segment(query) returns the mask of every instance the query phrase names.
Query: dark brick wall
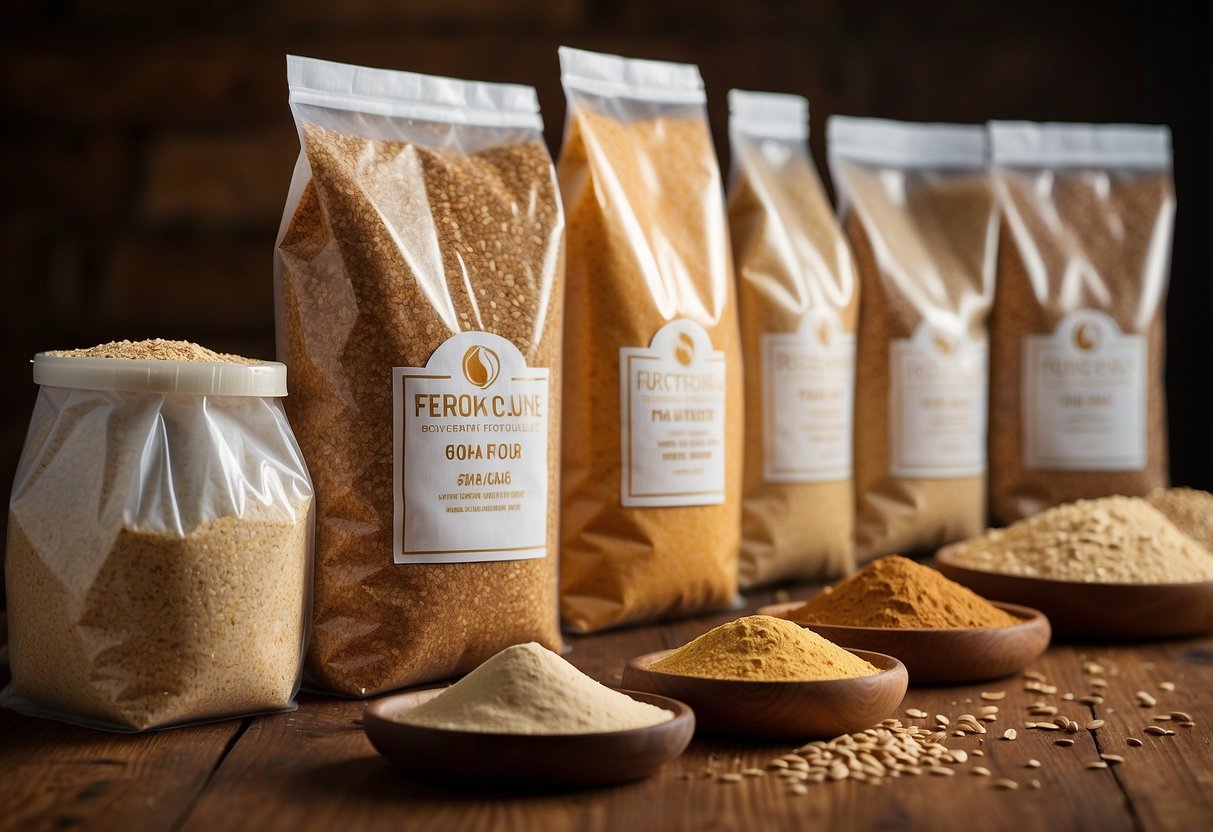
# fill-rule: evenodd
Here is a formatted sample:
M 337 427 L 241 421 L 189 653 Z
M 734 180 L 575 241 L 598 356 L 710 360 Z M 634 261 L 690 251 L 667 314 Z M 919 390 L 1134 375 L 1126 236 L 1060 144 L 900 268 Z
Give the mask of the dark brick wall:
M 1210 172 L 1210 11 L 1208 3 L 1110 0 L 887 3 L 876 0 L 518 0 L 176 0 L 6 0 L 0 6 L 0 170 L 0 381 L 6 406 L 0 410 L 0 480 L 10 483 L 34 395 L 27 360 L 38 350 L 124 338 L 173 337 L 269 358 L 273 353 L 271 270 L 273 241 L 297 148 L 286 100 L 285 52 L 393 68 L 537 85 L 552 145 L 558 145 L 564 115 L 555 48 L 559 43 L 701 64 L 718 142 L 723 140 L 726 90 L 733 86 L 803 93 L 812 101 L 815 154 L 824 160 L 821 124 L 834 112 L 925 120 L 981 121 L 991 118 L 1164 122 L 1174 127 L 1180 212 L 1170 309 L 1170 384 L 1175 479 L 1210 486 L 1211 297 Z

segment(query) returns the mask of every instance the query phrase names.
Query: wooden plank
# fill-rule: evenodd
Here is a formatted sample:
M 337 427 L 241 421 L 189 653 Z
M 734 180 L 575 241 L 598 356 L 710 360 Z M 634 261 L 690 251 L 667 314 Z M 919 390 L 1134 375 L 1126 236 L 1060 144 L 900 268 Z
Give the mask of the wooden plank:
M 802 829 L 814 820 L 854 829 L 920 827 L 967 832 L 974 825 L 971 811 L 956 809 L 969 800 L 982 807 L 982 827 L 1019 832 L 1024 828 L 1089 827 L 1112 830 L 1134 828 L 1134 817 L 1115 778 L 1104 772 L 1085 772 L 1074 753 L 1066 757 L 1052 743 L 1053 735 L 1022 731 L 1023 708 L 1037 695 L 1021 690 L 1021 679 L 1010 679 L 996 686 L 1006 690 L 1004 725 L 1018 724 L 1021 736 L 1015 743 L 999 743 L 988 734 L 982 747 L 976 738 L 949 740 L 951 746 L 986 750 L 986 758 L 973 758 L 951 778 L 925 776 L 890 781 L 878 787 L 852 782 L 822 784 L 802 796 L 789 795 L 775 776 L 765 776 L 731 784 L 703 775 L 765 765 L 772 757 L 791 750 L 797 743 L 762 745 L 698 738 L 684 756 L 649 780 L 608 789 L 560 794 L 487 794 L 416 784 L 401 777 L 373 751 L 357 724 L 361 703 L 308 699 L 299 714 L 261 719 L 243 736 L 182 828 L 210 830 L 237 816 L 250 828 L 271 823 L 298 829 L 320 829 L 336 823 L 357 830 L 480 828 L 524 829 L 571 828 L 585 829 L 652 828 L 686 829 L 723 828 Z M 765 594 L 751 598 L 746 610 L 727 611 L 664 625 L 620 630 L 595 636 L 571 638 L 570 660 L 603 682 L 613 682 L 628 657 L 665 646 L 674 646 L 771 599 Z M 914 690 L 913 703 L 932 713 L 958 714 L 980 707 L 981 686 Z M 1062 649 L 1043 658 L 1039 668 L 1048 675 L 1082 684 L 1081 662 L 1073 650 Z M 966 773 L 978 763 L 1025 783 L 1033 776 L 1041 780 L 1041 790 L 994 791 L 991 780 Z M 1022 767 L 1031 756 L 1048 762 L 1036 771 Z M 1076 717 L 1089 711 L 1075 704 Z
M 112 734 L 19 715 L 0 709 L 0 828 L 16 830 L 59 830 L 79 827 L 100 830 L 169 830 L 201 792 L 242 724 L 237 720 L 139 735 Z
M 807 795 L 792 795 L 774 775 L 722 783 L 718 774 L 762 766 L 798 743 L 757 744 L 698 737 L 685 755 L 648 780 L 606 789 L 560 793 L 493 794 L 409 782 L 373 750 L 360 727 L 361 702 L 304 695 L 299 712 L 257 718 L 206 780 L 231 723 L 137 737 L 110 736 L 2 714 L 0 812 L 8 828 L 50 828 L 79 821 L 93 828 L 152 828 L 289 828 L 303 830 L 493 829 L 670 829 L 741 828 L 798 830 L 820 824 L 855 830 L 898 828 L 967 832 L 973 828 L 1019 832 L 1028 828 L 1163 829 L 1208 828 L 1213 821 L 1213 756 L 1205 717 L 1213 698 L 1213 638 L 1130 646 L 1055 645 L 1034 666 L 1057 691 L 1046 694 L 1024 689 L 1025 679 L 1013 677 L 980 685 L 912 689 L 903 706 L 954 717 L 987 705 L 981 691 L 1006 691 L 985 737 L 947 738 L 949 747 L 985 752 L 958 766 L 953 777 L 904 777 L 876 786 L 847 781 L 810 786 Z M 746 608 L 659 625 L 570 638 L 569 660 L 597 679 L 616 684 L 624 662 L 633 655 L 675 645 L 771 600 L 770 592 L 752 596 Z M 1146 737 L 1143 749 L 1125 749 L 1123 738 L 1145 724 L 1131 699 L 1137 689 L 1149 689 L 1159 697 L 1159 712 L 1182 709 L 1197 717 L 1197 727 L 1163 738 Z M 1108 722 L 1100 731 L 1074 734 L 1027 729 L 1028 705 L 1042 699 L 1083 724 L 1097 714 Z M 1090 706 L 1078 700 L 1096 687 L 1083 662 L 1095 658 L 1106 668 L 1105 704 Z M 1085 768 L 1102 750 L 1122 753 L 1126 762 L 1105 771 Z M 1006 776 L 1022 784 L 1016 792 L 997 791 L 992 782 Z M 992 769 L 994 779 L 971 775 L 977 764 Z M 1018 730 L 1014 742 L 995 739 L 1009 726 Z M 1076 740 L 1070 749 L 1053 745 L 1061 735 Z M 1157 691 L 1159 681 L 1175 681 L 1175 692 Z M 1026 768 L 1028 759 L 1040 760 L 1040 768 Z
M 1107 686 L 1102 689 L 1105 701 L 1091 710 L 1107 723 L 1094 735 L 1099 751 L 1123 756 L 1126 761 L 1110 770 L 1130 800 L 1132 811 L 1145 829 L 1195 829 L 1213 826 L 1213 726 L 1213 646 L 1209 639 L 1189 639 L 1142 646 L 1098 647 L 1089 651 L 1093 660 L 1106 669 Z M 1197 726 L 1185 729 L 1174 720 L 1157 718 L 1178 710 L 1193 716 Z M 1175 736 L 1153 736 L 1143 731 L 1150 724 L 1176 731 Z M 1144 691 L 1158 700 L 1155 706 L 1143 707 L 1135 698 L 1136 691 Z M 1126 745 L 1129 736 L 1141 739 L 1144 744 L 1140 749 Z M 1159 687 L 1160 683 L 1174 684 L 1174 692 Z

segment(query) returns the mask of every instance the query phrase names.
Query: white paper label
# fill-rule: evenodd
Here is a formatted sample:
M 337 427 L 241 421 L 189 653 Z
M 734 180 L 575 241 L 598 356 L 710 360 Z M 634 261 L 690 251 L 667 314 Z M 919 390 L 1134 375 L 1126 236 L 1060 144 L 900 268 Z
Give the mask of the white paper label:
M 690 320 L 676 320 L 659 329 L 647 348 L 620 348 L 622 481 L 621 504 L 630 507 L 678 506 L 717 504 L 724 502 L 725 464 L 724 456 L 726 363 L 723 353 L 715 350 L 705 329 Z
M 463 332 L 448 339 L 433 353 L 425 368 L 393 368 L 394 436 L 394 563 L 440 563 L 538 558 L 546 556 L 548 480 L 549 370 L 528 367 L 522 354 L 506 339 L 485 332 Z
M 1147 344 L 1143 335 L 1124 335 L 1112 317 L 1096 310 L 1082 310 L 1068 314 L 1049 336 L 1026 336 L 1023 346 L 1023 402 L 1024 462 L 1027 469 L 1081 471 L 1142 470 L 1147 462 L 1146 437 L 1147 398 L 1146 375 Z
M 766 483 L 805 483 L 847 480 L 852 473 L 852 439 L 855 362 L 855 335 L 842 330 L 836 315 L 822 309 L 806 314 L 795 333 L 768 333 L 762 335 L 763 437 L 763 476 Z
M 923 322 L 910 339 L 895 340 L 890 345 L 890 472 L 895 477 L 948 478 L 979 476 L 986 470 L 987 390 L 988 352 L 986 340 L 948 334 Z

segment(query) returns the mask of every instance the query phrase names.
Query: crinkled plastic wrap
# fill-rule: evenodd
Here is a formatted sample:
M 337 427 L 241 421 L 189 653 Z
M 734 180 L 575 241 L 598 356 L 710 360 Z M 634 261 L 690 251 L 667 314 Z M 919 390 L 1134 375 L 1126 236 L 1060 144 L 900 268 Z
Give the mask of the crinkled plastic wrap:
M 1002 217 L 996 301 L 991 321 L 991 439 L 990 504 L 994 521 L 1007 524 L 1059 503 L 1111 495 L 1141 496 L 1168 483 L 1168 462 L 1164 378 L 1164 317 L 1175 209 L 1169 132 L 1165 126 L 997 123 L 990 124 L 994 180 Z
M 565 625 L 581 632 L 691 612 L 729 604 L 736 594 L 743 421 L 741 362 L 731 258 L 720 174 L 707 122 L 702 84 L 696 67 L 626 59 L 562 48 L 562 78 L 568 100 L 566 135 L 558 166 L 569 227 L 561 566 L 561 613 Z
M 855 372 L 855 332 L 858 322 L 859 288 L 850 249 L 825 194 L 808 149 L 808 102 L 798 96 L 731 91 L 730 139 L 733 163 L 729 199 L 729 218 L 736 269 L 745 372 L 746 408 L 746 446 L 740 575 L 742 588 L 785 580 L 837 578 L 853 569 L 852 425 Z
M 303 145 L 283 217 L 276 261 L 278 355 L 291 370 L 292 394 L 287 405 L 317 488 L 315 613 L 305 670 L 309 683 L 355 697 L 468 672 L 506 646 L 531 640 L 559 650 L 556 555 L 564 225 L 554 168 L 542 137 L 535 92 L 525 87 L 472 82 L 290 58 L 291 104 Z M 420 499 L 393 432 L 416 411 L 400 407 L 393 385 L 402 368 L 425 368 L 443 345 L 482 335 L 507 341 L 528 366 L 548 372 L 544 471 L 538 553 L 525 559 L 467 560 L 475 555 L 400 556 L 398 534 L 411 501 Z M 473 496 L 452 470 L 433 474 L 458 508 Z M 507 546 L 516 525 L 503 513 L 491 544 Z M 468 448 L 483 440 L 481 433 L 450 434 L 451 448 Z
M 1 704 L 26 713 L 115 730 L 140 730 L 291 708 L 300 682 L 309 596 L 312 487 L 280 401 L 271 398 L 89 390 L 41 387 L 10 502 L 6 570 L 11 678 Z
M 977 126 L 928 125 L 835 116 L 828 121 L 830 164 L 844 227 L 852 245 L 861 282 L 861 293 L 855 410 L 856 559 L 861 562 L 887 554 L 927 550 L 981 533 L 986 524 L 988 354 L 987 323 L 994 292 L 997 225 L 996 205 L 986 163 L 985 132 Z

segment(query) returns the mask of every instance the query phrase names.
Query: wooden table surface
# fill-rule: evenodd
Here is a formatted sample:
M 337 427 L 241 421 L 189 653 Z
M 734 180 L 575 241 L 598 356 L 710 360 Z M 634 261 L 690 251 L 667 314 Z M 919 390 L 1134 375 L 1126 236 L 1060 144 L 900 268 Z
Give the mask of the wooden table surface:
M 608 788 L 551 794 L 486 794 L 410 783 L 373 750 L 359 726 L 364 703 L 302 694 L 297 712 L 130 736 L 106 733 L 0 712 L 0 828 L 8 830 L 325 830 L 480 829 L 673 830 L 752 829 L 941 830 L 1213 830 L 1213 637 L 1133 645 L 1057 643 L 1032 666 L 1059 689 L 1049 700 L 1079 722 L 1101 717 L 1107 724 L 1096 732 L 1081 731 L 1072 749 L 1054 746 L 1058 734 L 1025 729 L 1026 705 L 1040 698 L 1017 676 L 978 685 L 910 689 L 903 706 L 953 717 L 981 706 L 980 691 L 1007 691 L 983 744 L 975 736 L 947 737 L 949 747 L 986 752 L 956 766 L 956 776 L 901 777 L 876 785 L 846 781 L 811 785 L 806 795 L 792 795 L 773 774 L 730 784 L 716 775 L 766 763 L 798 743 L 760 745 L 696 738 L 683 756 L 646 781 Z M 742 613 L 734 612 L 571 639 L 570 661 L 603 683 L 618 684 L 624 661 L 634 655 L 676 645 Z M 1061 699 L 1066 691 L 1081 697 L 1093 689 L 1083 662 L 1094 660 L 1105 668 L 1104 704 L 1089 706 Z M 1121 754 L 1125 763 L 1102 770 L 1085 768 L 1100 752 Z M 1194 716 L 1193 729 L 1153 719 L 1176 709 Z M 1174 728 L 1175 736 L 1150 736 L 1141 730 L 1153 722 Z M 1141 708 L 1133 700 L 1138 689 L 1158 697 L 1156 708 Z M 1023 784 L 1014 792 L 995 789 L 995 778 L 1011 778 Z M 750 595 L 747 610 L 774 600 L 771 592 Z M 1018 729 L 1014 742 L 994 739 L 1009 726 Z M 991 769 L 993 778 L 973 775 L 978 764 Z M 808 597 L 810 587 L 792 589 L 792 599 Z M 1127 736 L 1141 737 L 1144 747 L 1127 747 Z

